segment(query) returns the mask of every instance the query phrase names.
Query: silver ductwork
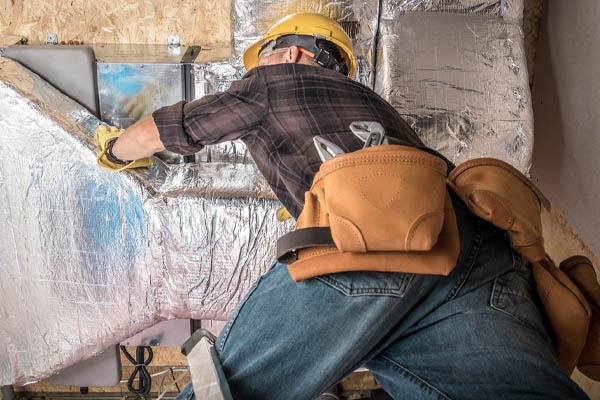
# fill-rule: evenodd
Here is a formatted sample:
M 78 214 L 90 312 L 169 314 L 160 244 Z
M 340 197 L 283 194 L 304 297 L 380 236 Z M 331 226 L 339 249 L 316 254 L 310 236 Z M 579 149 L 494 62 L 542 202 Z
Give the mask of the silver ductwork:
M 456 164 L 476 157 L 492 157 L 502 159 L 527 174 L 531 165 L 533 145 L 533 115 L 523 42 L 522 19 L 523 2 L 518 0 L 472 1 L 411 1 L 383 0 L 379 35 L 375 90 L 394 106 L 428 146 L 442 153 Z
M 211 162 L 195 164 L 167 165 L 156 158 L 154 167 L 123 173 L 111 173 L 96 166 L 93 133 L 99 121 L 85 109 L 59 92 L 39 77 L 12 60 L 0 58 L 0 242 L 0 290 L 2 294 L 0 334 L 0 384 L 24 384 L 38 380 L 103 350 L 162 320 L 178 318 L 225 320 L 257 277 L 266 271 L 274 260 L 276 239 L 293 226 L 276 221 L 275 214 L 280 205 L 253 164 Z

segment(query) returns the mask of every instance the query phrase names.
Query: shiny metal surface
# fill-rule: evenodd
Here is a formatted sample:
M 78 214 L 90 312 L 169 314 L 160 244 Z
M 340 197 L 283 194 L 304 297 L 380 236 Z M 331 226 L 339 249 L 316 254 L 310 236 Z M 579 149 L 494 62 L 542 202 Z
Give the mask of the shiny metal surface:
M 228 316 L 251 285 L 273 263 L 275 240 L 292 227 L 292 222 L 284 224 L 277 221 L 275 214 L 279 204 L 254 165 L 213 162 L 200 164 L 168 165 L 157 159 L 152 168 L 131 172 L 111 173 L 96 166 L 93 133 L 99 121 L 87 111 L 41 79 L 12 60 L 0 57 L 0 262 L 0 385 L 37 381 L 125 339 L 162 320 L 180 318 L 223 319 Z
M 104 122 L 125 129 L 140 119 L 151 114 L 155 109 L 178 102 L 184 98 L 183 65 L 178 63 L 168 64 L 144 64 L 119 62 L 111 63 L 99 63 L 97 65 L 98 91 L 99 95 L 101 117 Z
M 515 18 L 522 10 L 522 1 L 456 1 L 452 2 L 418 1 L 396 1 L 386 0 L 382 2 L 383 16 L 395 18 L 380 21 L 375 90 L 393 105 L 427 145 L 439 151 L 455 163 L 478 157 L 495 157 L 510 163 L 526 175 L 531 167 L 533 143 L 533 116 L 520 19 Z
M 354 79 L 368 86 L 373 87 L 373 74 L 375 51 L 375 40 L 378 28 L 379 12 L 379 0 L 344 0 L 338 1 L 316 0 L 301 1 L 289 0 L 280 1 L 266 0 L 232 0 L 232 19 L 233 41 L 236 54 L 241 55 L 248 46 L 260 39 L 265 32 L 278 20 L 293 13 L 300 12 L 310 12 L 323 14 L 335 20 L 342 25 L 352 39 L 354 51 L 358 64 Z
M 103 45 L 95 47 L 101 50 L 102 58 L 112 62 L 100 62 L 96 63 L 97 75 L 97 83 L 101 120 L 111 125 L 125 129 L 132 125 L 139 120 L 150 115 L 157 108 L 173 104 L 184 99 L 185 95 L 184 83 L 184 65 L 179 62 L 181 55 L 177 57 L 167 55 L 168 46 L 122 45 Z M 156 155 L 162 160 L 170 164 L 179 164 L 184 162 L 184 156 L 165 150 Z M 130 49 L 132 54 L 126 55 Z

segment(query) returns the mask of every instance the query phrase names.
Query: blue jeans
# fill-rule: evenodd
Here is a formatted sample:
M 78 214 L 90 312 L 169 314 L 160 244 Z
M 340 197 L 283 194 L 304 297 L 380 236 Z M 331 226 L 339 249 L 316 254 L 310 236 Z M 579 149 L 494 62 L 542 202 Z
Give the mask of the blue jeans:
M 447 276 L 418 275 L 401 273 L 355 272 L 331 274 L 296 283 L 291 278 L 285 265 L 275 264 L 254 286 L 229 320 L 216 342 L 217 350 L 234 399 L 278 399 L 311 400 L 362 365 L 368 368 L 387 392 L 395 399 L 587 399 L 586 395 L 559 367 L 545 326 L 539 312 L 529 264 L 511 249 L 504 232 L 473 215 L 459 199 L 453 198 L 460 233 L 461 253 L 455 269 Z M 189 386 L 179 398 L 192 398 L 192 390 Z

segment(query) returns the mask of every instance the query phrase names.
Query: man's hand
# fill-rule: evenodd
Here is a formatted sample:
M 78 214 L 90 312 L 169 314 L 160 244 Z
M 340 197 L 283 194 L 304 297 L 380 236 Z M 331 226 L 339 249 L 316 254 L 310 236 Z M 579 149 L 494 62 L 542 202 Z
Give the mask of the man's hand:
M 112 145 L 113 148 L 115 143 L 111 143 L 117 140 L 124 130 L 113 127 L 109 128 L 103 125 L 98 125 L 96 132 L 96 143 L 100 151 L 97 157 L 97 163 L 103 168 L 112 171 L 119 171 L 130 168 L 147 167 L 153 165 L 153 160 L 150 158 L 143 158 L 136 160 L 130 161 L 124 164 L 117 162 L 111 160 L 108 153 Z
M 164 150 L 165 148 L 160 138 L 159 132 L 153 118 L 150 116 L 142 119 L 133 125 L 126 129 L 113 146 L 113 155 L 122 160 L 136 160 L 153 155 L 155 153 Z

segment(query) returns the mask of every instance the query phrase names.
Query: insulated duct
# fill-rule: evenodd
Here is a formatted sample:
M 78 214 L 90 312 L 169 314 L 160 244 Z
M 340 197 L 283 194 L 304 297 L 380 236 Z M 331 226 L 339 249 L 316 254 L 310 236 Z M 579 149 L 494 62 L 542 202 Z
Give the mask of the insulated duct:
M 99 168 L 95 160 L 94 131 L 99 122 L 93 115 L 36 75 L 10 59 L 0 58 L 0 292 L 3 298 L 0 307 L 0 385 L 29 383 L 46 377 L 95 354 L 162 320 L 184 318 L 221 320 L 227 318 L 255 280 L 268 269 L 274 259 L 276 239 L 293 227 L 291 223 L 281 224 L 274 215 L 280 206 L 254 164 L 211 162 L 168 166 L 156 158 L 154 167 L 116 174 Z
M 521 27 L 523 0 L 459 0 L 453 1 L 383 0 L 379 34 L 375 90 L 393 105 L 427 145 L 442 153 L 456 164 L 476 157 L 492 157 L 502 159 L 527 174 L 531 165 L 533 142 L 533 116 L 523 43 L 523 33 Z

